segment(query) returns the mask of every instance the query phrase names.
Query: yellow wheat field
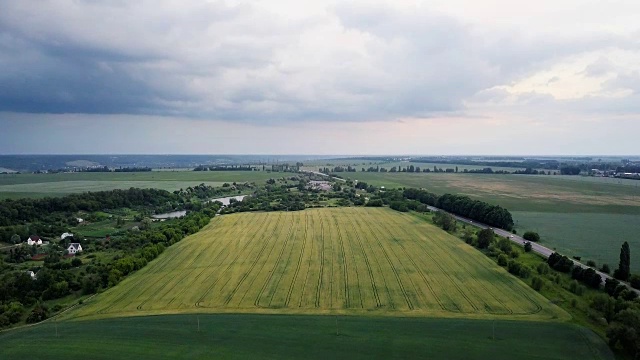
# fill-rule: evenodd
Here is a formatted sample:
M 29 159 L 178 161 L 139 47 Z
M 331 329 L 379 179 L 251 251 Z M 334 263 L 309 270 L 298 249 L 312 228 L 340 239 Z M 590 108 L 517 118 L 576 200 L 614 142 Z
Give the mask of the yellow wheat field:
M 537 320 L 567 317 L 565 313 L 469 245 L 414 216 L 380 208 L 326 208 L 292 212 L 248 213 L 219 216 L 198 233 L 171 247 L 157 259 L 113 288 L 95 297 L 69 315 L 73 317 L 101 317 L 197 312 L 360 314 L 406 316 L 503 317 Z

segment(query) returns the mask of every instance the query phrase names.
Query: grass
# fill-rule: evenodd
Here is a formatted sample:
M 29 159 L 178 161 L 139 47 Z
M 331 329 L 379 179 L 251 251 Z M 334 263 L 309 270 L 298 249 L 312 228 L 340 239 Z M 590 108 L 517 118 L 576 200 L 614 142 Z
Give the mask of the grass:
M 84 306 L 68 315 L 73 318 L 100 318 L 104 317 L 197 312 L 208 313 L 360 314 L 394 316 L 416 316 L 534 320 L 567 319 L 568 315 L 476 250 L 456 238 L 413 216 L 386 209 L 352 208 L 334 208 L 289 212 L 233 214 L 215 218 L 209 226 L 168 249 L 162 256 L 115 287 L 86 302 Z
M 613 359 L 611 352 L 597 335 L 585 329 L 567 323 L 470 320 L 460 319 L 343 317 L 267 315 L 176 315 L 120 318 L 90 321 L 50 322 L 38 326 L 0 333 L 0 354 L 6 359 L 157 359 L 161 358 L 190 359 L 234 358 L 323 359 L 421 358 L 442 359 Z
M 587 260 L 594 260 L 599 266 L 604 263 L 609 264 L 612 270 L 618 266 L 621 243 L 628 240 L 632 252 L 631 261 L 632 272 L 640 272 L 640 266 L 640 217 L 636 215 L 622 214 L 564 213 L 532 212 L 513 212 L 514 218 L 518 220 L 518 229 L 529 229 L 540 232 L 543 236 L 543 245 L 554 248 L 564 254 L 569 254 L 581 257 L 583 262 Z
M 166 171 L 155 172 L 128 173 L 72 173 L 50 174 L 6 174 L 0 175 L 0 199 L 10 198 L 59 196 L 71 193 L 120 189 L 127 189 L 132 187 L 143 188 L 157 188 L 172 191 L 203 183 L 213 186 L 220 186 L 226 182 L 261 182 L 271 178 L 278 178 L 287 175 L 282 173 L 235 171 L 205 172 L 183 171 L 170 172 Z
M 640 254 L 640 241 L 637 235 L 640 230 L 640 181 L 620 181 L 616 179 L 568 176 L 487 175 L 481 174 L 395 174 L 363 173 L 359 172 L 348 176 L 377 186 L 396 187 L 413 187 L 424 188 L 438 194 L 451 193 L 464 194 L 476 199 L 503 206 L 512 212 L 519 233 L 530 230 L 539 232 L 545 246 L 556 248 L 569 256 L 581 256 L 586 259 L 593 259 L 600 263 L 605 262 L 617 267 L 620 246 L 625 241 L 629 242 L 632 254 Z M 640 256 L 632 256 L 632 271 L 640 271 Z

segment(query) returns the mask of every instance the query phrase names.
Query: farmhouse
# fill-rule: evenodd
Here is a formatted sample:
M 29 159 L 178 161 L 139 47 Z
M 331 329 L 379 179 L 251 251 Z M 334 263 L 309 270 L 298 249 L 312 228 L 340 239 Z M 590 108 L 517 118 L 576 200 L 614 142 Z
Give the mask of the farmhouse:
M 66 232 L 62 234 L 60 238 L 62 239 L 60 240 L 63 240 L 68 237 L 72 237 L 74 236 L 73 233 L 70 233 Z
M 42 240 L 39 236 L 35 235 L 31 235 L 28 239 L 27 241 L 27 245 L 33 246 L 34 245 L 42 245 Z
M 329 191 L 332 189 L 332 185 L 327 181 L 310 181 L 311 188 L 316 190 Z
M 83 251 L 81 245 L 78 243 L 71 243 L 67 249 L 67 252 L 70 254 L 75 254 Z

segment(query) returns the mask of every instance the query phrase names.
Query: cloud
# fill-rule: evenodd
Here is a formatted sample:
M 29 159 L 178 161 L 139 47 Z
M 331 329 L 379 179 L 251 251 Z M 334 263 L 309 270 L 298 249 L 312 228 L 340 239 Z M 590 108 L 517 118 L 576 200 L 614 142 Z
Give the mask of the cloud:
M 268 9 L 255 4 L 207 1 L 144 0 L 140 1 L 62 0 L 24 1 L 0 0 L 0 109 L 4 112 L 155 115 L 261 123 L 304 121 L 361 121 L 469 115 L 467 103 L 483 101 L 496 103 L 509 96 L 495 89 L 527 77 L 561 59 L 597 50 L 613 48 L 637 49 L 638 44 L 631 36 L 601 32 L 573 35 L 497 31 L 461 20 L 451 14 L 424 7 L 381 4 L 326 5 L 319 11 L 297 14 Z M 607 63 L 590 64 L 584 71 L 588 76 L 606 73 Z M 611 86 L 631 88 L 636 75 L 630 74 L 611 82 Z M 546 84 L 557 84 L 553 76 Z M 526 102 L 535 102 L 533 95 Z

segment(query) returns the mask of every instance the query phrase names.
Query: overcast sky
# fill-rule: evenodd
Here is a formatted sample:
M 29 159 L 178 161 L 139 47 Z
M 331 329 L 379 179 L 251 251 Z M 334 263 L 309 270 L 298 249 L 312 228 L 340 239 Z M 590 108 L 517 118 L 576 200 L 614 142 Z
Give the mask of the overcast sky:
M 360 2 L 329 1 L 75 0 L 0 0 L 0 153 L 62 153 L 419 154 L 639 154 L 640 121 L 640 0 L 541 0 L 537 1 L 493 0 L 370 1 Z

